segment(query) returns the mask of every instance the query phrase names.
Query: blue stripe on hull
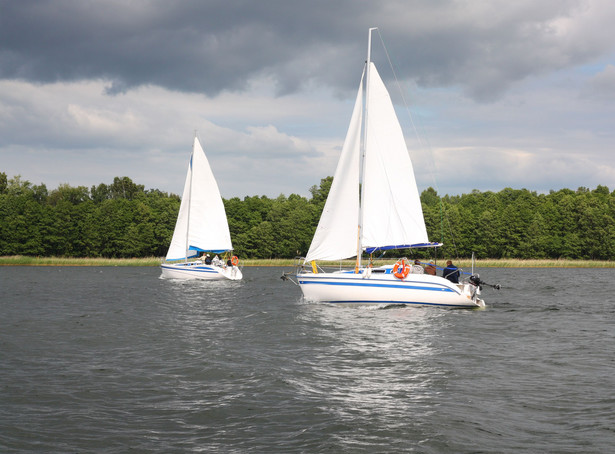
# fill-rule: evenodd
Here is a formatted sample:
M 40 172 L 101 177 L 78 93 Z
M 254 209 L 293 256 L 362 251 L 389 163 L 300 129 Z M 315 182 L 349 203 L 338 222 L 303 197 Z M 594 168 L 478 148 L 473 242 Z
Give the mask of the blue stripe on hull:
M 334 296 L 323 289 L 324 294 L 320 294 L 316 300 L 326 304 L 342 304 L 403 305 L 445 307 L 453 308 L 470 308 L 479 307 L 468 299 L 468 303 L 455 302 L 454 300 L 462 296 L 462 292 L 456 288 L 452 288 L 437 282 L 415 281 L 391 281 L 384 279 L 346 279 L 342 277 L 319 277 L 315 276 L 303 277 L 297 276 L 300 286 L 308 286 L 315 289 L 319 285 L 326 286 L 332 289 L 337 288 L 341 290 L 334 292 L 336 296 Z M 407 294 L 413 300 L 406 300 L 404 296 L 398 295 L 399 300 L 378 299 L 378 292 L 380 288 L 385 294 L 387 290 L 421 292 L 427 301 L 419 301 L 424 298 L 419 295 Z M 365 295 L 367 299 L 336 299 L 337 296 L 343 298 L 343 287 L 356 289 L 354 297 L 363 298 L 363 295 L 356 294 L 362 287 L 376 298 L 372 299 Z M 445 299 L 454 299 L 449 303 L 437 302 L 440 298 L 436 294 L 448 295 Z M 314 295 L 311 291 L 307 293 Z M 326 299 L 333 298 L 333 300 Z
M 330 285 L 333 286 L 350 286 L 365 287 L 388 288 L 392 288 L 404 290 L 422 290 L 429 291 L 448 292 L 459 293 L 461 292 L 456 292 L 452 289 L 445 287 L 441 287 L 437 288 L 405 284 L 407 285 L 386 284 L 382 284 L 351 282 L 329 282 L 321 281 L 317 282 L 303 281 L 300 280 L 299 283 L 302 284 Z
M 473 306 L 471 305 L 443 304 L 439 303 L 419 302 L 397 301 L 384 301 L 364 300 L 360 300 L 354 301 L 348 300 L 350 301 L 321 301 L 321 303 L 326 304 L 372 304 L 395 305 L 401 305 L 424 306 L 444 307 L 457 308 L 467 308 Z
M 218 274 L 218 271 L 212 269 L 197 267 L 187 267 L 167 266 L 161 265 L 161 268 L 176 271 L 184 271 L 197 272 L 210 273 L 214 273 Z

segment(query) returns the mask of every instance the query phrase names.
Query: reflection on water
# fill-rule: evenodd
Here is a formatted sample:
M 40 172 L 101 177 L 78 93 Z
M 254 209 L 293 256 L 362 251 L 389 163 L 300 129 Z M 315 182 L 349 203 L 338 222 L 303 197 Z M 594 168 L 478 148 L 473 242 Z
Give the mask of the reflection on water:
M 325 397 L 330 412 L 334 417 L 360 424 L 372 424 L 378 420 L 391 428 L 408 423 L 406 417 L 411 414 L 416 418 L 431 413 L 430 402 L 439 385 L 434 383 L 442 380 L 444 373 L 432 359 L 434 348 L 433 340 L 439 333 L 441 325 L 437 320 L 445 316 L 445 311 L 429 308 L 401 308 L 373 309 L 368 307 L 350 308 L 321 304 L 305 303 L 301 308 L 308 324 L 317 327 L 313 330 L 316 343 L 322 346 L 315 354 L 309 372 L 295 379 L 293 383 L 301 394 Z
M 502 292 L 485 291 L 488 308 L 483 311 L 460 311 L 431 308 L 352 308 L 302 302 L 300 289 L 280 280 L 280 268 L 246 268 L 243 281 L 161 281 L 158 268 L 62 268 L 0 267 L 3 289 L 0 299 L 0 386 L 0 452 L 299 452 L 369 453 L 374 452 L 610 452 L 612 445 L 614 375 L 612 353 L 605 347 L 614 343 L 612 270 L 498 270 L 489 270 L 489 281 L 503 283 Z

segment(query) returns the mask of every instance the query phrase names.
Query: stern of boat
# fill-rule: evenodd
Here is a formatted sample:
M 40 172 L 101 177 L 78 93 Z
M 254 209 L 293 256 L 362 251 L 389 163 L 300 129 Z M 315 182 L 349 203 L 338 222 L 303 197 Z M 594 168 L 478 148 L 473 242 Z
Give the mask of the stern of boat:
M 476 305 L 477 308 L 485 308 L 485 304 L 484 300 L 480 298 L 481 294 L 481 290 L 480 286 L 475 284 L 470 281 L 466 282 L 458 284 L 458 285 L 463 295 L 469 300 Z
M 230 266 L 225 269 L 223 273 L 224 277 L 230 280 L 241 280 L 243 276 L 241 268 L 237 266 Z

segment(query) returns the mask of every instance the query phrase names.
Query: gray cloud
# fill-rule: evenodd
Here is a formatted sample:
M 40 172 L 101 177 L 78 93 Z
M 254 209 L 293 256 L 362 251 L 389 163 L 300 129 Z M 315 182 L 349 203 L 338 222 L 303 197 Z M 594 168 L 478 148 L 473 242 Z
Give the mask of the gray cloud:
M 201 136 L 224 195 L 308 193 L 308 188 L 334 171 L 364 61 L 368 27 L 378 26 L 397 75 L 401 80 L 433 146 L 442 193 L 523 185 L 533 190 L 606 184 L 615 187 L 612 122 L 615 93 L 615 42 L 612 38 L 615 4 L 610 0 L 533 0 L 477 2 L 473 0 L 383 0 L 379 1 L 197 0 L 94 0 L 0 0 L 0 171 L 54 187 L 59 183 L 90 186 L 127 174 L 141 185 L 181 193 L 189 143 L 196 128 Z M 373 55 L 383 77 L 393 78 L 377 38 Z M 421 188 L 432 184 L 420 157 L 415 168 Z
M 615 100 L 615 64 L 609 64 L 604 69 L 604 70 L 594 76 L 589 82 L 589 86 L 588 88 L 592 96 L 610 102 Z
M 598 56 L 611 44 L 601 39 L 596 17 L 579 0 L 554 0 L 509 2 L 405 1 L 359 2 L 348 0 L 332 2 L 325 0 L 300 2 L 278 1 L 148 1 L 130 2 L 110 0 L 87 2 L 76 0 L 39 1 L 35 0 L 0 1 L 0 77 L 42 83 L 99 79 L 107 81 L 107 94 L 118 94 L 142 85 L 157 85 L 168 89 L 214 95 L 222 91 L 240 91 L 246 89 L 251 80 L 268 75 L 275 78 L 278 94 L 292 93 L 311 84 L 323 84 L 345 92 L 356 85 L 355 78 L 348 75 L 347 67 L 360 66 L 363 57 L 367 27 L 379 25 L 390 52 L 399 66 L 399 73 L 426 86 L 458 85 L 477 100 L 491 100 L 505 92 L 516 81 L 551 70 L 584 63 Z M 602 20 L 613 19 L 613 7 L 603 6 L 610 9 Z M 571 16 L 579 19 L 574 28 L 568 25 Z

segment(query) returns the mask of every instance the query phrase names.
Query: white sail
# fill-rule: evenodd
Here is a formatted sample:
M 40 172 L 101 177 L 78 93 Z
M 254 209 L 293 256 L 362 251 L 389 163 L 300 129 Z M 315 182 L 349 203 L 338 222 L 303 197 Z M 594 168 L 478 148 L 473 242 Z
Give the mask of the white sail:
M 401 127 L 398 121 L 390 96 L 373 63 L 370 68 L 368 97 L 367 104 L 369 111 L 367 122 L 364 169 L 364 187 L 362 204 L 363 216 L 362 239 L 362 248 L 427 243 L 428 239 L 418 190 L 411 161 L 408 152 Z
M 206 156 L 197 137 L 195 137 L 179 212 L 171 244 L 166 257 L 167 261 L 180 260 L 198 255 L 200 251 L 222 251 L 233 250 L 225 211 L 219 189 Z
M 362 78 L 360 85 L 346 137 L 330 190 L 317 228 L 305 260 L 335 260 L 347 258 L 356 255 L 357 247 L 359 204 L 359 165 L 360 141 L 362 118 L 362 102 L 363 82 Z

